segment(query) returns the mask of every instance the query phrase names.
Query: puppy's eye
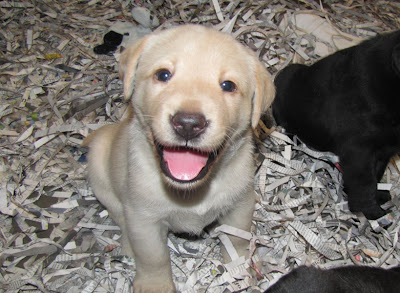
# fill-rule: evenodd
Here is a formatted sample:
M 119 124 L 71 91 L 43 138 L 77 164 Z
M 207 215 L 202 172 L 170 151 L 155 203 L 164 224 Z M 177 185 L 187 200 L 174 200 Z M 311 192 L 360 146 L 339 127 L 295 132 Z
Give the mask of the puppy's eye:
M 220 85 L 223 91 L 230 92 L 235 92 L 237 88 L 236 87 L 235 83 L 231 81 L 227 80 L 229 81 L 223 81 Z
M 172 75 L 172 73 L 166 69 L 162 69 L 158 71 L 157 71 L 155 75 L 155 78 L 159 81 L 163 82 L 167 82 L 171 79 Z

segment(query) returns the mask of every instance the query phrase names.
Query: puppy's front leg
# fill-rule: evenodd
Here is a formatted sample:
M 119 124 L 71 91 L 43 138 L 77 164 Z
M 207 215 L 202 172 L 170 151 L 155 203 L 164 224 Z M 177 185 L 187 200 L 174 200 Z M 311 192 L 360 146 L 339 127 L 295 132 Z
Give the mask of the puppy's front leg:
M 363 212 L 368 219 L 376 219 L 384 215 L 386 213 L 381 208 L 378 201 L 377 184 L 377 167 L 381 171 L 383 167 L 376 165 L 377 159 L 375 153 L 371 150 L 367 149 L 367 146 L 353 144 L 349 144 L 340 157 L 340 163 L 343 169 L 344 191 L 347 193 L 350 210 L 354 212 Z
M 246 231 L 250 231 L 255 202 L 255 195 L 253 190 L 250 190 L 241 201 L 235 204 L 234 208 L 225 215 L 219 219 L 219 223 L 229 225 Z M 244 256 L 248 259 L 249 253 L 247 247 L 249 245 L 249 241 L 235 236 L 229 236 L 229 237 L 237 252 L 239 256 Z M 225 263 L 227 263 L 231 260 L 228 254 L 223 247 L 222 251 Z
M 157 293 L 162 292 L 164 293 L 175 292 L 175 288 L 172 277 L 171 265 L 169 251 L 167 244 L 167 237 L 168 229 L 160 223 L 149 223 L 150 220 L 143 219 L 139 220 L 137 219 L 128 219 L 127 224 L 128 225 L 127 230 L 129 239 L 134 255 L 136 267 L 136 275 L 134 281 L 133 288 L 135 293 Z

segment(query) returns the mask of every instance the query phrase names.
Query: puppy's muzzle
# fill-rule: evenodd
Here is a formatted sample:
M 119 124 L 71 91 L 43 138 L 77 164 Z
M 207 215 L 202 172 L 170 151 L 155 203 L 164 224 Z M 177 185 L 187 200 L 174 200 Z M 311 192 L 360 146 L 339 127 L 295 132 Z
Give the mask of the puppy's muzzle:
M 203 114 L 199 113 L 193 113 L 179 112 L 171 117 L 171 123 L 175 133 L 187 141 L 195 138 L 201 135 L 206 129 L 208 125 L 208 122 Z

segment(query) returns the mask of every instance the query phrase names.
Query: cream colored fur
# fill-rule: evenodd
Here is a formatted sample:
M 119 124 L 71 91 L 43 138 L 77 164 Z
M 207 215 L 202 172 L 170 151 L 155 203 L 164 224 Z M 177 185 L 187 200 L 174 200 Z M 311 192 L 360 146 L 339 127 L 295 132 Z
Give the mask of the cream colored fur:
M 88 173 L 90 181 L 97 198 L 108 210 L 112 218 L 121 227 L 123 252 L 135 259 L 137 271 L 134 283 L 134 292 L 174 292 L 167 238 L 168 231 L 198 233 L 206 226 L 216 221 L 249 231 L 254 207 L 253 177 L 254 173 L 252 130 L 257 124 L 261 114 L 273 102 L 274 88 L 268 73 L 252 52 L 228 35 L 200 26 L 186 25 L 151 34 L 123 52 L 120 62 L 120 72 L 123 79 L 125 97 L 131 101 L 132 115 L 118 124 L 102 127 L 88 137 L 84 143 L 90 145 Z M 209 151 L 220 150 L 217 158 L 205 178 L 191 183 L 179 183 L 164 175 L 160 168 L 160 159 L 155 149 L 154 141 L 166 145 L 187 145 L 194 148 Z M 203 113 L 210 123 L 200 139 L 184 142 L 178 138 L 170 123 L 170 116 L 179 111 Z M 247 241 L 233 237 L 232 241 L 240 255 L 247 255 Z M 154 77 L 159 69 L 168 69 L 173 76 L 168 82 L 161 82 Z M 234 81 L 238 89 L 234 92 L 223 92 L 219 84 L 226 80 Z

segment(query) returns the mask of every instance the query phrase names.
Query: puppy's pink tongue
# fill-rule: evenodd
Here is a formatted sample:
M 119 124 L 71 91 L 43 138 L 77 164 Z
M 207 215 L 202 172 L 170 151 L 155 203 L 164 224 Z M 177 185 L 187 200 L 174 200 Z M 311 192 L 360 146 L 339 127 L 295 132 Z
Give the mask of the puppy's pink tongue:
M 205 166 L 207 162 L 209 156 L 206 154 L 187 149 L 180 149 L 164 148 L 163 152 L 163 156 L 166 163 L 170 172 L 173 177 L 179 180 L 188 181 L 192 180 L 198 176 L 200 172 Z

